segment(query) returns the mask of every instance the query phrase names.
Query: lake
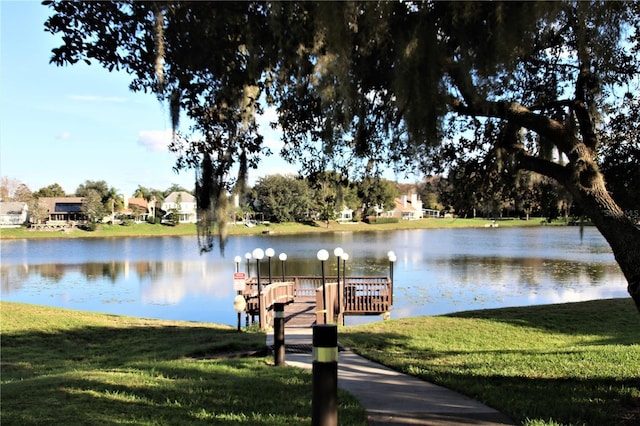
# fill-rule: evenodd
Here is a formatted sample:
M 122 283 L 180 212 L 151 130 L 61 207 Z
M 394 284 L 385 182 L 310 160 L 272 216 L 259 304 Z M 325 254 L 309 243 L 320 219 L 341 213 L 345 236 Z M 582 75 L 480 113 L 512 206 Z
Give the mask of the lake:
M 247 272 L 245 254 L 256 248 L 273 248 L 276 254 L 271 261 L 272 276 L 282 275 L 282 265 L 277 256 L 283 252 L 287 254 L 285 269 L 287 275 L 321 275 L 321 264 L 316 258 L 317 250 L 326 249 L 332 254 L 326 263 L 326 273 L 336 275 L 336 264 L 333 249 L 339 246 L 351 256 L 346 263 L 347 275 L 389 275 L 388 251 L 393 250 L 397 257 L 394 267 L 394 303 L 391 318 L 442 314 L 457 311 L 578 301 L 607 298 L 628 297 L 625 280 L 607 243 L 595 228 L 585 228 L 582 237 L 577 227 L 540 227 L 528 228 L 445 229 L 326 233 L 282 236 L 270 235 L 230 237 L 223 257 L 217 250 L 200 256 L 196 237 L 113 238 L 29 240 L 4 240 L 0 242 L 1 300 L 148 318 L 212 322 L 235 325 L 238 320 L 231 301 L 235 295 L 233 288 L 234 256 L 242 256 L 240 271 Z M 347 317 L 346 325 L 381 320 L 376 317 Z M 262 279 L 268 278 L 268 261 L 266 257 L 260 264 Z M 251 275 L 255 275 L 256 261 L 249 261 Z

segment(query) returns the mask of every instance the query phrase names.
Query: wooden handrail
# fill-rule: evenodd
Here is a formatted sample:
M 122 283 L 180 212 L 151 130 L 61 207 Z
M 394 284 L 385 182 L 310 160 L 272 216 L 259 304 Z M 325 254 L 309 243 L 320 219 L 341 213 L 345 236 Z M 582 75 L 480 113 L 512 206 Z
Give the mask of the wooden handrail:
M 386 313 L 391 310 L 393 289 L 390 277 L 380 276 L 372 277 L 352 276 L 346 277 L 346 281 L 341 277 L 339 284 L 336 276 L 325 277 L 325 283 L 327 306 L 327 322 L 333 324 L 342 322 L 344 315 L 368 315 Z M 262 282 L 261 298 L 258 304 L 257 278 L 253 277 L 247 280 L 243 294 L 247 302 L 247 312 L 262 318 L 262 327 L 267 328 L 272 324 L 273 316 L 273 304 L 278 303 L 288 303 L 293 302 L 295 298 L 314 298 L 316 302 L 316 324 L 324 324 L 324 316 L 322 286 L 322 277 L 314 276 L 284 276 L 284 282 L 282 277 L 272 278 L 272 284 L 268 285 L 268 281 Z

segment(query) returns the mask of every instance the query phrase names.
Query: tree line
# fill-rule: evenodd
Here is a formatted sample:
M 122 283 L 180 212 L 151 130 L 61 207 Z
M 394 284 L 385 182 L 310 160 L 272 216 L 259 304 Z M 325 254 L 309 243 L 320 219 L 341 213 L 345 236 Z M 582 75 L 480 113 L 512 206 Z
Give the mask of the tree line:
M 449 176 L 436 175 L 428 177 L 417 183 L 400 183 L 377 177 L 373 177 L 352 181 L 341 176 L 336 172 L 322 172 L 311 178 L 298 175 L 270 175 L 260 178 L 238 201 L 239 206 L 233 210 L 233 220 L 242 220 L 251 217 L 273 222 L 303 222 L 311 219 L 332 220 L 344 208 L 354 211 L 353 221 L 363 220 L 393 209 L 396 198 L 413 193 L 419 195 L 424 209 L 436 210 L 442 215 L 449 214 L 461 217 L 544 217 L 550 220 L 560 217 L 579 216 L 581 211 L 572 203 L 571 196 L 552 180 L 522 171 L 517 179 L 488 187 L 484 182 L 472 179 L 474 172 L 467 170 L 453 171 Z M 103 180 L 87 180 L 78 186 L 74 193 L 68 195 L 59 184 L 55 183 L 31 192 L 29 188 L 18 180 L 3 177 L 0 182 L 0 198 L 4 201 L 20 201 L 28 203 L 32 220 L 38 221 L 46 216 L 36 201 L 42 197 L 57 197 L 74 196 L 83 198 L 83 213 L 93 222 L 121 211 L 124 206 L 124 196 Z M 150 188 L 139 185 L 132 195 L 150 202 L 154 199 L 159 206 L 170 193 L 183 191 L 194 195 L 195 191 L 174 184 L 165 190 Z M 157 210 L 157 217 L 149 219 L 155 223 L 165 212 Z

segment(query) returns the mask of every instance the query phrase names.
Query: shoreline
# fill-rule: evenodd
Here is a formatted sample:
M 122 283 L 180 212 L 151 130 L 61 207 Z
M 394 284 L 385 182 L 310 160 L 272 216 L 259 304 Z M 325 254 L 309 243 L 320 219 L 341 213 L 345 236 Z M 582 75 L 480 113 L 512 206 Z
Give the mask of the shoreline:
M 259 224 L 250 228 L 242 224 L 228 224 L 228 236 L 259 235 L 283 235 L 313 233 L 340 232 L 371 232 L 416 229 L 488 228 L 515 227 L 568 226 L 568 221 L 555 221 L 550 223 L 544 218 L 532 218 L 525 220 L 515 218 L 495 219 L 464 219 L 427 218 L 411 221 L 401 221 L 397 223 L 369 224 L 362 222 L 342 223 L 330 222 L 328 228 L 325 222 L 316 222 L 312 224 L 292 223 L 271 223 Z M 96 231 L 87 231 L 78 229 L 48 230 L 31 230 L 23 227 L 19 228 L 6 228 L 0 229 L 0 240 L 38 239 L 81 238 L 124 238 L 147 237 L 197 236 L 196 224 L 181 224 L 174 226 L 157 224 L 139 223 L 127 226 L 119 225 L 100 225 Z

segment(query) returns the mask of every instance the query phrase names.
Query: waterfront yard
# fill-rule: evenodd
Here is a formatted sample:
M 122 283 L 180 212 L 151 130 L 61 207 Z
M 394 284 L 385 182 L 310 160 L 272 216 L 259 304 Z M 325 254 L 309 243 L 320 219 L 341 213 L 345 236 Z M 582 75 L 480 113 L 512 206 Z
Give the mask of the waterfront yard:
M 252 331 L 238 333 L 231 327 L 200 323 L 150 320 L 1 302 L 2 344 L 1 380 L 2 384 L 0 422 L 4 425 L 70 424 L 98 425 L 109 424 L 164 424 L 275 425 L 310 424 L 311 407 L 311 372 L 291 368 L 275 368 L 272 357 L 263 354 L 265 334 Z M 630 298 L 577 303 L 475 311 L 440 316 L 400 319 L 340 329 L 339 340 L 361 354 L 399 370 L 460 391 L 498 409 L 523 425 L 638 425 L 640 419 L 640 318 Z M 360 405 L 349 394 L 341 393 L 339 415 L 341 425 L 366 425 L 365 415 Z

